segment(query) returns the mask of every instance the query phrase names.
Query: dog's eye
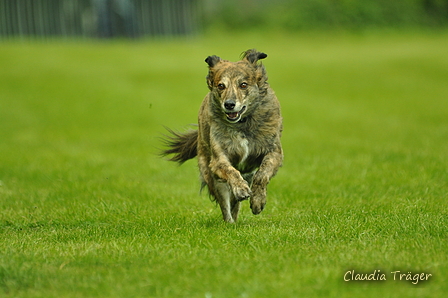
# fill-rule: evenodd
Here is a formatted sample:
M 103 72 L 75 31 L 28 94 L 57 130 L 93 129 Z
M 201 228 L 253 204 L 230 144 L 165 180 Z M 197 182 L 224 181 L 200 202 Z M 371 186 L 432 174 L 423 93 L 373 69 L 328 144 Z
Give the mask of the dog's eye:
M 244 82 L 240 84 L 240 88 L 242 89 L 246 89 L 248 86 L 249 85 L 245 82 Z
M 223 84 L 221 83 L 217 85 L 217 86 L 219 90 L 223 90 L 227 87 Z

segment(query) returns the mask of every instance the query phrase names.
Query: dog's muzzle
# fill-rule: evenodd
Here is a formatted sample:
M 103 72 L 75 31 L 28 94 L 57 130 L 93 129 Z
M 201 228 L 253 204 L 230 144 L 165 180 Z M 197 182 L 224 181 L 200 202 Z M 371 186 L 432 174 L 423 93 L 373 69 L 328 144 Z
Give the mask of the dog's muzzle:
M 246 106 L 242 106 L 244 107 L 239 111 L 237 112 L 231 111 L 233 112 L 226 112 L 227 120 L 232 123 L 237 122 L 241 119 L 242 114 L 245 112 L 246 108 Z

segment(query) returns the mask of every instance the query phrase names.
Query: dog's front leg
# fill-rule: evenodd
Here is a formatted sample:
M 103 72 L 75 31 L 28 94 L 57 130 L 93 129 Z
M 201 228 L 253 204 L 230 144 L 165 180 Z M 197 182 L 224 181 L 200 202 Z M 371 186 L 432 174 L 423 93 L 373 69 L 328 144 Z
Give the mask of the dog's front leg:
M 210 167 L 212 172 L 220 179 L 228 183 L 237 201 L 241 201 L 247 199 L 251 196 L 251 190 L 248 183 L 244 180 L 240 172 L 233 167 L 230 163 L 225 156 L 221 155 L 221 156 L 213 158 L 210 163 Z
M 253 214 L 258 214 L 263 210 L 266 203 L 266 187 L 270 180 L 277 172 L 282 163 L 283 159 L 282 149 L 279 147 L 276 151 L 268 153 L 264 158 L 258 170 L 253 179 L 252 190 L 252 195 L 250 199 L 250 203 L 251 209 Z
M 232 205 L 231 207 L 232 196 L 231 191 L 228 184 L 226 182 L 217 180 L 216 178 L 214 185 L 214 187 L 216 191 L 216 199 L 221 209 L 224 221 L 231 223 L 233 223 L 236 221 L 236 217 L 234 220 L 232 213 Z

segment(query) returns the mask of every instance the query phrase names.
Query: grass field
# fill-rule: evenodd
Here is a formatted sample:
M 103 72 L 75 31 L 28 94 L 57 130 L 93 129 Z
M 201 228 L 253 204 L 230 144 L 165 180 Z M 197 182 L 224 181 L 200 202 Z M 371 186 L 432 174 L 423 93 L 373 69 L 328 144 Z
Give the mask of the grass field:
M 444 297 L 448 291 L 448 32 L 383 32 L 364 34 L 309 34 L 293 35 L 252 33 L 137 42 L 51 41 L 45 43 L 10 41 L 0 45 L 0 297 L 388 297 Z M 283 146 L 285 153 L 284 166 L 270 184 L 266 209 L 258 217 L 251 214 L 248 202 L 244 202 L 238 223 L 233 225 L 222 222 L 220 210 L 200 191 L 195 159 L 180 167 L 157 156 L 163 125 L 181 130 L 196 122 L 198 108 L 207 91 L 205 57 L 214 54 L 235 61 L 241 52 L 253 46 L 269 55 L 264 61 L 273 87 L 281 101 L 284 120 Z M 350 269 L 360 273 L 384 272 L 386 281 L 343 281 Z M 394 280 L 393 271 L 433 274 L 428 281 L 417 282 Z

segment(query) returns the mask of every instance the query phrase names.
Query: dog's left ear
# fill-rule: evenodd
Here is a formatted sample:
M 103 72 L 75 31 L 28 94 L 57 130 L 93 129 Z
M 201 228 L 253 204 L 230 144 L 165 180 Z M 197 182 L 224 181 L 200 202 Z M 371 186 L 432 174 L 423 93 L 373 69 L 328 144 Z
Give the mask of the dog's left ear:
M 254 67 L 257 83 L 260 89 L 266 91 L 267 86 L 268 88 L 267 81 L 268 77 L 265 68 L 261 63 L 257 63 L 258 61 L 267 57 L 267 54 L 260 52 L 259 52 L 255 49 L 250 49 L 242 53 L 242 59 L 247 62 Z
M 259 60 L 263 59 L 267 57 L 267 54 L 260 52 L 259 52 L 255 49 L 250 49 L 242 53 L 242 58 L 246 60 L 252 64 L 256 64 L 258 60 Z

